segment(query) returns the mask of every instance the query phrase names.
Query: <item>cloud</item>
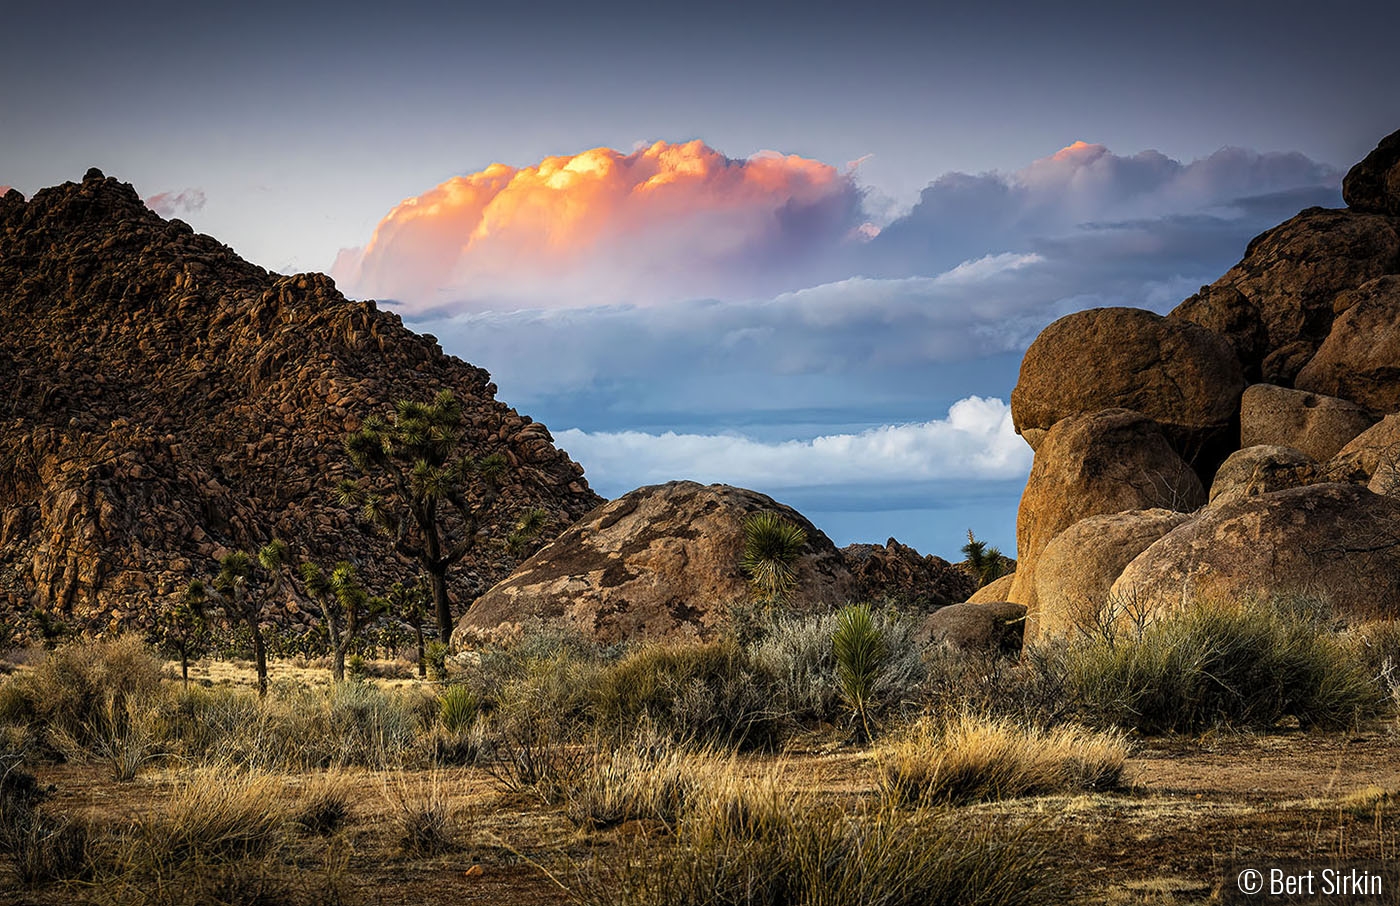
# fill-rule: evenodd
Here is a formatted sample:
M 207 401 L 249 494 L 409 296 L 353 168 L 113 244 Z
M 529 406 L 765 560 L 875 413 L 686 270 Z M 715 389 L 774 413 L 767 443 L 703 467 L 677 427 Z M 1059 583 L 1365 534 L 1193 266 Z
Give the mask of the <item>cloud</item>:
M 183 214 L 193 213 L 203 209 L 206 203 L 205 193 L 197 188 L 187 188 L 178 192 L 164 192 L 153 195 L 145 199 L 146 205 L 153 211 L 168 219 Z
M 643 484 L 688 478 L 706 483 L 721 482 L 768 491 L 826 485 L 894 485 L 950 479 L 1004 479 L 1024 476 L 1030 467 L 1031 451 L 1013 429 L 1008 405 L 1001 400 L 972 397 L 953 403 L 945 418 L 915 424 L 887 425 L 855 433 L 831 434 L 804 440 L 765 442 L 737 434 L 651 434 L 635 431 L 589 433 L 574 428 L 557 433 L 557 440 L 585 469 L 595 486 L 622 490 Z
M 696 140 L 685 144 L 656 143 L 627 154 L 604 147 L 519 169 L 501 164 L 451 180 L 399 204 L 379 223 L 365 248 L 342 251 L 331 272 L 351 295 L 402 301 L 412 310 L 472 310 L 630 303 L 653 304 L 705 296 L 758 296 L 801 285 L 831 249 L 859 240 L 860 194 L 850 172 L 799 156 L 762 152 L 744 160 L 730 159 Z

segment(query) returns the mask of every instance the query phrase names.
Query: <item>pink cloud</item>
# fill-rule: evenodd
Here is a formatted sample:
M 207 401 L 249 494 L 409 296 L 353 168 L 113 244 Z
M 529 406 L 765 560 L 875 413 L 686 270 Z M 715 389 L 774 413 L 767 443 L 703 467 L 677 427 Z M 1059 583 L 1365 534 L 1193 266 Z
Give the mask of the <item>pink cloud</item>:
M 178 192 L 164 192 L 153 195 L 145 199 L 145 203 L 150 209 L 164 217 L 171 218 L 183 213 L 192 213 L 203 209 L 207 198 L 202 190 L 195 188 L 187 188 Z
M 557 307 L 609 303 L 655 303 L 685 298 L 762 295 L 802 282 L 794 277 L 835 246 L 850 242 L 860 222 L 860 194 L 850 174 L 818 161 L 765 151 L 746 159 L 731 159 L 697 141 L 681 144 L 658 142 L 626 154 L 606 147 L 547 159 L 534 166 L 516 168 L 500 164 L 449 181 L 400 203 L 382 219 L 364 249 L 342 250 L 331 272 L 351 296 L 397 299 L 414 309 L 449 308 Z

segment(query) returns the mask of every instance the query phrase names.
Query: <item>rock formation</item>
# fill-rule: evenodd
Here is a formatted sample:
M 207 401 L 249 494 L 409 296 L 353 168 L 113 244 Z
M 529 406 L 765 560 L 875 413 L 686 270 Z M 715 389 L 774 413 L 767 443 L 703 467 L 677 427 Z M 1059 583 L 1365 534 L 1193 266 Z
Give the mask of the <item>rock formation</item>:
M 1018 517 L 1019 568 L 1007 599 L 1028 605 L 1030 632 L 1062 631 L 1078 597 L 1132 599 L 1153 607 L 1202 596 L 1252 597 L 1291 592 L 1326 596 L 1342 616 L 1400 615 L 1400 249 L 1400 133 L 1395 133 L 1348 174 L 1343 188 L 1348 210 L 1309 209 L 1252 240 L 1239 264 L 1161 319 L 1147 312 L 1111 308 L 1071 315 L 1049 326 L 1029 348 L 1013 398 L 1015 423 L 1037 452 Z M 1185 455 L 1211 490 L 1209 501 L 1180 477 L 1185 465 L 1176 456 Z M 1192 515 L 1168 514 L 1154 521 L 1128 511 L 1163 505 Z M 1167 483 L 1175 487 L 1171 502 L 1152 498 Z
M 916 640 L 925 643 L 941 641 L 965 650 L 1011 654 L 1019 652 L 1023 644 L 1026 625 L 1026 608 L 1022 605 L 1005 602 L 989 602 L 984 604 L 974 603 L 960 603 L 941 608 L 928 615 L 921 623 L 915 634 Z
M 281 537 L 296 557 L 355 558 L 372 586 L 414 573 L 334 498 L 337 479 L 352 474 L 340 441 L 369 414 L 389 412 L 397 398 L 427 399 L 447 388 L 463 399 L 470 420 L 472 453 L 501 452 L 509 462 L 495 533 L 527 505 L 546 508 L 557 531 L 599 502 L 576 464 L 553 446 L 548 430 L 497 401 L 488 373 L 443 353 L 432 337 L 416 335 L 372 302 L 349 302 L 320 274 L 282 276 L 242 261 L 226 245 L 148 210 L 131 187 L 92 170 L 81 181 L 39 191 L 29 202 L 13 191 L 0 200 L 0 299 L 8 322 L 0 343 L 0 458 L 0 602 L 12 613 L 38 606 L 56 611 L 77 629 L 147 626 L 156 605 L 173 599 L 190 579 L 210 574 L 219 555 Z M 463 605 L 512 566 L 502 547 L 487 544 L 455 574 L 454 596 Z M 268 613 L 270 621 L 310 619 L 304 611 Z

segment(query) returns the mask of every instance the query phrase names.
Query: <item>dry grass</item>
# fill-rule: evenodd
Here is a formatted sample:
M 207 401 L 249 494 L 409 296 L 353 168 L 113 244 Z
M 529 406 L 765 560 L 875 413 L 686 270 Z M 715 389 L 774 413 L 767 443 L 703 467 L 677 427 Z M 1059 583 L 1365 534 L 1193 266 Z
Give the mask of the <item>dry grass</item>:
M 937 728 L 925 721 L 915 725 L 901 738 L 881 748 L 878 757 L 881 789 L 889 802 L 905 805 L 962 804 L 1052 793 L 1107 790 L 1120 786 L 1127 759 L 1127 745 L 1121 733 L 1089 731 L 1072 725 L 1048 729 L 1024 727 L 1006 719 L 964 713 Z

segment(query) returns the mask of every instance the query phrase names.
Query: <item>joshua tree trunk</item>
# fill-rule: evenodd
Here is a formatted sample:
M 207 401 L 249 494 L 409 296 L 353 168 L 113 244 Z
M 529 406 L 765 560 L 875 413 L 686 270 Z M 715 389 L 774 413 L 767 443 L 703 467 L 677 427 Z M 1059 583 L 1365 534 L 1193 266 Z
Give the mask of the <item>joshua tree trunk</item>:
M 430 576 L 433 594 L 435 618 L 438 626 L 439 638 L 445 645 L 449 643 L 451 634 L 453 630 L 453 618 L 447 584 L 445 568 L 441 571 L 430 571 Z
M 258 683 L 258 692 L 260 697 L 266 697 L 268 685 L 267 678 L 267 671 L 266 650 L 260 627 L 256 616 L 250 615 L 248 622 L 251 632 Z
M 413 623 L 416 637 L 418 670 L 420 679 L 426 679 L 427 673 L 425 642 L 421 621 Z

